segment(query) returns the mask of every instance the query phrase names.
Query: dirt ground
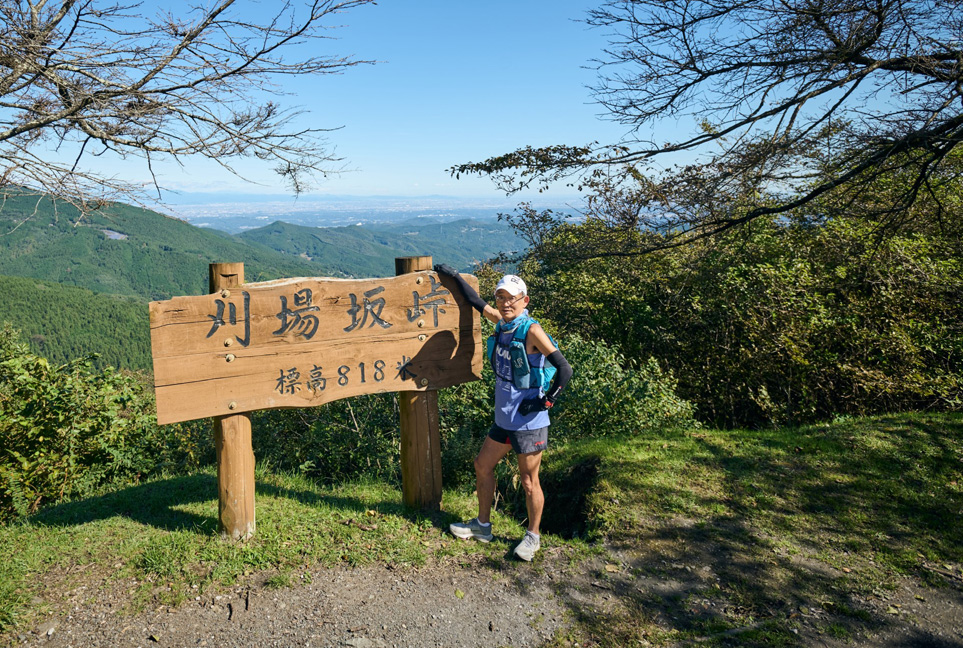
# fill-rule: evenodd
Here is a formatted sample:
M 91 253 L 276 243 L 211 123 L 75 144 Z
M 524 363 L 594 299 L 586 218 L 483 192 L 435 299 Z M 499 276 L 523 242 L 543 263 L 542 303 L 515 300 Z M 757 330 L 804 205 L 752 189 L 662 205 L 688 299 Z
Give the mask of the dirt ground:
M 733 619 L 739 604 L 731 595 L 706 596 L 715 586 L 725 593 L 725 560 L 705 553 L 714 547 L 697 547 L 681 558 L 657 550 L 609 546 L 605 554 L 573 562 L 569 552 L 548 547 L 534 564 L 477 557 L 467 561 L 447 559 L 423 567 L 395 569 L 379 566 L 314 569 L 289 587 L 271 588 L 266 584 L 270 574 L 255 575 L 249 583 L 198 596 L 174 608 L 162 607 L 130 614 L 128 602 L 134 584 L 93 575 L 49 602 L 53 612 L 33 629 L 8 638 L 11 645 L 39 645 L 62 648 L 182 646 L 414 647 L 453 646 L 473 647 L 563 645 L 618 645 L 623 640 L 604 636 L 605 622 L 592 624 L 591 619 L 617 619 L 616 623 L 652 630 L 637 633 L 632 645 L 742 645 L 741 636 L 772 618 L 788 619 L 798 645 L 834 648 L 845 646 L 963 648 L 963 582 L 948 576 L 943 587 L 929 587 L 908 576 L 894 590 L 850 600 L 854 609 L 863 610 L 860 622 L 787 591 L 783 605 L 766 611 L 761 618 L 718 635 L 673 642 L 670 634 L 705 616 Z M 794 567 L 813 578 L 834 577 L 824 564 L 802 557 L 793 557 Z M 845 626 L 844 638 L 830 630 Z

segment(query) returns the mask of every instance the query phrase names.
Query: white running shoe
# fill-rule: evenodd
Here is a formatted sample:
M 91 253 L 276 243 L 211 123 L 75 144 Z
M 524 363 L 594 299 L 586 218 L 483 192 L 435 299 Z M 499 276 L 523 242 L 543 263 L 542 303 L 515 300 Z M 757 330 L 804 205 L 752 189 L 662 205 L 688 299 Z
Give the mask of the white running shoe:
M 487 543 L 493 539 L 492 529 L 491 525 L 482 525 L 476 517 L 466 522 L 460 523 L 454 523 L 450 525 L 450 532 L 455 536 L 462 539 L 474 538 Z
M 534 554 L 540 549 L 540 537 L 535 535 L 529 531 L 514 549 L 514 554 L 522 560 L 530 562 L 533 558 Z

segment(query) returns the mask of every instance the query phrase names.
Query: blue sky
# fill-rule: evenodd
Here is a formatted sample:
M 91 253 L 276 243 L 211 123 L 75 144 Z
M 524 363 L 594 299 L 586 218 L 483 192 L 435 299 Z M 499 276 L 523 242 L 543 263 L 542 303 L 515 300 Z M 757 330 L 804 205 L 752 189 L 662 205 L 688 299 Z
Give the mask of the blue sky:
M 460 162 L 477 161 L 526 145 L 575 144 L 618 141 L 624 128 L 600 118 L 601 108 L 593 102 L 589 87 L 597 78 L 591 60 L 601 56 L 607 34 L 579 22 L 596 2 L 572 0 L 488 0 L 484 2 L 457 0 L 386 0 L 339 15 L 343 27 L 334 31 L 329 53 L 379 61 L 376 65 L 352 67 L 342 75 L 286 81 L 284 102 L 311 111 L 304 124 L 319 127 L 342 127 L 327 137 L 348 171 L 324 180 L 312 194 L 500 196 L 489 180 L 478 178 L 455 180 L 445 170 Z M 267 186 L 249 185 L 209 164 L 191 162 L 181 171 L 168 164 L 161 169 L 161 183 L 187 192 L 279 193 L 270 165 L 238 164 L 245 175 Z M 550 193 L 572 195 L 574 190 L 558 186 Z

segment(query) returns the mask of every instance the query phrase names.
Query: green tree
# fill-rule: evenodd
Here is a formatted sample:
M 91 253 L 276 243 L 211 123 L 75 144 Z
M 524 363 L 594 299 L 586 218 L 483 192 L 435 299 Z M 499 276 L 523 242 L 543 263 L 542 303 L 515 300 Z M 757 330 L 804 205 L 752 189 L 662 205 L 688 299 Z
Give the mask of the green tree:
M 960 408 L 963 388 L 963 317 L 957 305 L 963 297 L 963 267 L 957 239 L 910 232 L 878 237 L 878 223 L 840 218 L 816 225 L 808 219 L 788 221 L 768 218 L 702 241 L 641 256 L 611 256 L 557 265 L 533 255 L 522 265 L 534 292 L 554 295 L 545 314 L 564 328 L 617 345 L 629 359 L 657 358 L 678 379 L 679 395 L 691 401 L 702 419 L 725 425 L 760 425 L 816 420 L 838 415 L 932 408 Z M 571 245 L 599 226 L 592 221 L 559 229 L 541 252 Z

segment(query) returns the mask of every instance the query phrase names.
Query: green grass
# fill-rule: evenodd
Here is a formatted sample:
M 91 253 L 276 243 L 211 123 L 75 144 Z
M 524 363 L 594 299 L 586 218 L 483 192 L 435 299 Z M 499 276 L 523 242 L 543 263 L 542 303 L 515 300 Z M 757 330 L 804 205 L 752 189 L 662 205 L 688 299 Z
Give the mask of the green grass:
M 800 606 L 824 609 L 832 620 L 817 631 L 841 639 L 857 627 L 874 627 L 886 623 L 852 602 L 889 596 L 899 579 L 907 576 L 928 586 L 946 586 L 950 581 L 930 568 L 936 566 L 963 576 L 963 432 L 963 416 L 936 414 L 908 414 L 846 420 L 797 428 L 728 431 L 696 429 L 641 435 L 631 439 L 601 437 L 571 447 L 564 461 L 574 464 L 599 459 L 598 476 L 586 500 L 589 536 L 606 539 L 612 546 L 631 547 L 638 558 L 630 568 L 635 575 L 659 579 L 679 578 L 670 565 L 683 563 L 711 574 L 713 578 L 691 578 L 683 599 L 651 601 L 624 578 L 626 613 L 593 617 L 582 609 L 577 615 L 582 632 L 605 645 L 631 645 L 643 638 L 654 645 L 692 640 L 726 645 L 737 631 L 739 645 L 795 645 L 799 621 L 793 613 Z M 692 601 L 723 600 L 717 608 L 728 610 L 723 616 L 701 614 Z
M 909 576 L 928 586 L 946 586 L 946 578 L 928 567 L 960 573 L 963 555 L 963 415 L 909 414 L 850 420 L 798 428 L 754 431 L 693 429 L 642 433 L 630 438 L 598 437 L 554 449 L 545 459 L 547 546 L 563 547 L 572 578 L 557 579 L 559 600 L 571 606 L 574 629 L 559 641 L 595 641 L 603 645 L 664 645 L 698 640 L 700 645 L 797 645 L 801 607 L 821 611 L 813 630 L 839 639 L 852 638 L 860 629 L 885 623 L 858 604 L 858 597 L 887 595 L 901 578 Z M 380 564 L 413 565 L 450 560 L 541 573 L 549 567 L 544 551 L 531 566 L 515 564 L 507 557 L 523 528 L 521 498 L 511 491 L 511 471 L 502 471 L 503 506 L 496 512 L 496 540 L 490 544 L 458 542 L 445 533 L 448 522 L 473 516 L 475 500 L 469 486 L 444 492 L 444 511 L 430 516 L 404 509 L 398 485 L 363 482 L 324 488 L 302 477 L 259 469 L 257 476 L 257 534 L 247 543 L 222 542 L 217 533 L 216 476 L 210 471 L 170 477 L 48 509 L 0 530 L 0 625 L 9 632 L 28 624 L 84 580 L 137 582 L 130 612 L 151 604 L 176 604 L 189 596 L 241 581 L 282 588 L 301 581 L 317 566 Z M 587 588 L 588 593 L 610 592 L 620 603 L 613 608 L 592 605 L 566 591 L 581 577 L 610 589 Z M 651 582 L 678 582 L 673 594 L 657 593 Z
M 398 486 L 364 482 L 324 488 L 300 476 L 258 471 L 256 478 L 256 537 L 243 543 L 222 542 L 218 532 L 216 474 L 209 470 L 190 475 L 165 478 L 100 496 L 51 507 L 20 522 L 0 527 L 0 551 L 11 558 L 0 562 L 0 631 L 29 623 L 38 612 L 27 605 L 36 597 L 56 599 L 89 574 L 106 580 L 134 579 L 137 584 L 131 612 L 148 603 L 176 604 L 192 594 L 251 578 L 270 587 L 282 587 L 299 580 L 308 568 L 340 564 L 359 565 L 374 563 L 420 566 L 432 558 L 457 557 L 480 552 L 497 561 L 511 549 L 510 541 L 524 532 L 517 522 L 495 513 L 501 529 L 513 529 L 512 533 L 487 545 L 460 542 L 443 532 L 449 523 L 468 513 L 474 500 L 470 494 L 445 493 L 446 511 L 430 515 L 404 508 Z
M 600 483 L 591 497 L 592 515 L 599 532 L 615 538 L 644 533 L 653 519 L 667 521 L 677 518 L 695 520 L 704 525 L 752 528 L 754 535 L 768 534 L 767 546 L 777 550 L 780 540 L 803 551 L 822 552 L 842 565 L 844 553 L 872 553 L 886 568 L 898 571 L 912 570 L 923 556 L 932 561 L 963 562 L 963 525 L 954 524 L 963 508 L 963 420 L 953 415 L 896 415 L 785 429 L 754 431 L 682 430 L 652 438 L 638 437 L 627 442 L 602 439 L 580 447 L 581 453 L 604 456 Z

